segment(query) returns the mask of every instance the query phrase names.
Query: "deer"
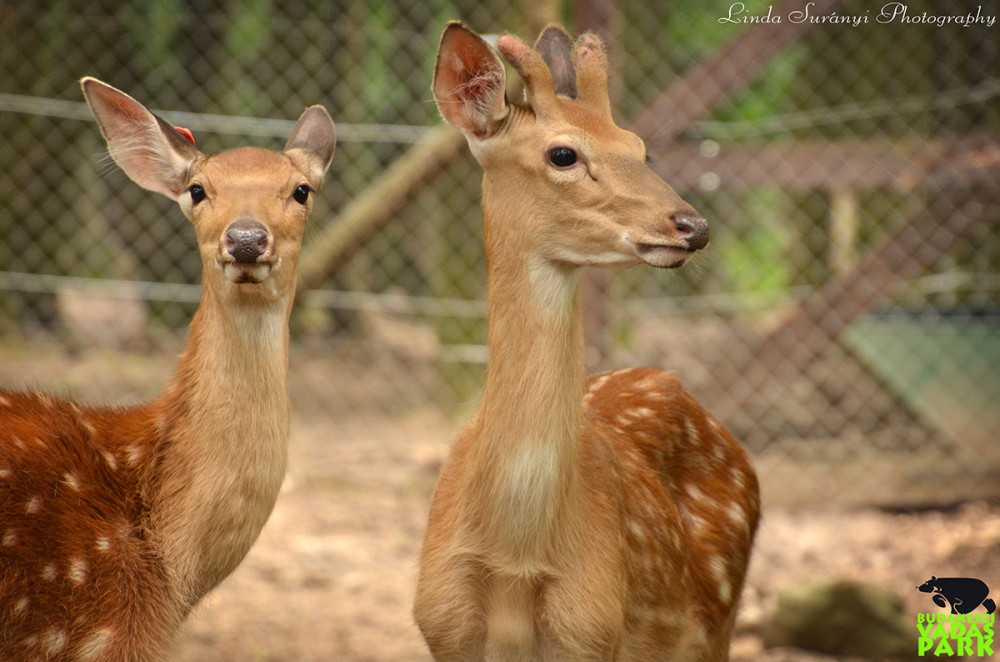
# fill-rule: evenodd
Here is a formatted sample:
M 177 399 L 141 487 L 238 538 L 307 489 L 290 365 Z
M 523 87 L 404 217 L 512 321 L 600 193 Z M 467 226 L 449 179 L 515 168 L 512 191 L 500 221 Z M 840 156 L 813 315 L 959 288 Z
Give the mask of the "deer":
M 32 391 L 0 390 L 0 660 L 142 662 L 164 659 L 181 624 L 196 604 L 239 565 L 257 538 L 274 507 L 285 473 L 290 422 L 288 377 L 289 321 L 305 224 L 335 149 L 334 123 L 323 106 L 311 106 L 303 112 L 281 152 L 246 146 L 206 156 L 194 146 L 192 133 L 170 125 L 127 94 L 90 76 L 81 80 L 84 96 L 108 145 L 111 157 L 137 185 L 175 200 L 194 227 L 203 270 L 201 294 L 173 380 L 157 400 L 138 406 L 90 406 Z
M 420 557 L 413 616 L 435 661 L 617 660 L 725 660 L 760 513 L 758 480 L 746 452 L 715 418 L 702 408 L 671 373 L 645 366 L 586 376 L 579 282 L 583 266 L 679 268 L 708 243 L 708 223 L 647 165 L 643 140 L 614 123 L 608 89 L 608 56 L 603 40 L 589 31 L 575 41 L 558 24 L 544 28 L 533 48 L 509 33 L 499 37 L 495 49 L 470 28 L 457 21 L 446 25 L 439 46 L 431 89 L 442 117 L 462 132 L 483 170 L 482 193 L 487 271 L 488 361 L 480 408 L 458 435 L 437 479 Z M 503 56 L 524 82 L 524 102 L 508 102 Z

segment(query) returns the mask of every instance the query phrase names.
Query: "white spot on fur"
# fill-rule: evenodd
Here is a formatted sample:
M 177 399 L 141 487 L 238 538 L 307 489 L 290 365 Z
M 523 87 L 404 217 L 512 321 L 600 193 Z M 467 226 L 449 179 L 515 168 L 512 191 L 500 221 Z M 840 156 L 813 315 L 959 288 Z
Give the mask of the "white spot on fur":
M 41 574 L 42 578 L 47 581 L 55 581 L 57 574 L 57 567 L 53 564 L 46 564 L 43 568 Z
M 731 478 L 733 482 L 741 488 L 745 488 L 746 484 L 746 479 L 744 474 L 742 470 L 738 467 L 733 467 L 730 471 Z
M 104 450 L 106 451 L 102 451 L 102 455 L 109 468 L 113 470 L 117 470 L 118 466 L 117 460 L 114 454 L 109 451 Z
M 636 383 L 637 388 L 648 392 L 649 395 L 656 394 L 661 394 L 658 390 L 659 384 L 656 378 L 652 376 L 648 376 Z
M 66 472 L 63 477 L 63 481 L 68 487 L 74 491 L 79 492 L 81 488 L 80 483 L 78 477 L 74 474 L 70 472 Z
M 646 531 L 644 526 L 638 521 L 634 519 L 630 519 L 627 524 L 629 531 L 633 534 L 637 541 L 644 542 L 646 535 Z
M 689 510 L 684 510 L 684 517 L 689 523 L 692 530 L 697 533 L 704 529 L 707 525 L 707 521 L 703 518 L 693 513 Z
M 5 469 L 0 469 L 0 479 L 6 479 L 12 476 L 12 473 L 10 469 L 4 468 Z
M 110 541 L 108 537 L 104 536 L 101 536 L 96 539 L 95 544 L 95 548 L 99 551 L 104 552 L 110 550 Z
M 13 611 L 16 615 L 20 615 L 26 612 L 29 605 L 29 601 L 27 597 L 22 597 L 15 602 L 13 609 Z
M 65 632 L 58 628 L 53 628 L 47 632 L 43 639 L 43 644 L 46 651 L 49 655 L 55 655 L 59 653 L 65 648 L 68 638 Z
M 67 575 L 72 582 L 78 584 L 82 584 L 87 578 L 89 567 L 85 559 L 72 559 Z
M 36 513 L 40 510 L 41 504 L 41 500 L 38 496 L 34 496 L 27 502 L 25 510 L 26 514 L 32 514 Z
M 24 450 L 25 448 L 24 442 L 19 438 L 15 437 L 13 440 L 14 445 L 16 445 L 20 450 Z
M 10 405 L 10 401 L 6 396 L 0 395 L 0 406 L 6 407 Z
M 695 484 L 688 484 L 685 489 L 689 496 L 694 500 L 701 503 L 706 503 L 711 501 Z
M 130 466 L 136 466 L 141 460 L 143 453 L 142 447 L 137 444 L 133 444 L 126 449 L 127 460 Z
M 15 544 L 17 540 L 17 533 L 12 529 L 7 529 L 0 541 L 0 545 L 7 547 L 11 546 Z
M 743 527 L 745 529 L 749 529 L 749 523 L 745 512 L 740 504 L 736 502 L 732 502 L 726 510 L 727 515 L 732 522 Z
M 649 418 L 654 416 L 654 410 L 644 407 L 638 407 L 640 408 L 635 408 L 629 411 L 630 415 L 637 418 Z
M 728 604 L 732 596 L 732 590 L 725 561 L 722 557 L 714 556 L 710 558 L 709 562 L 712 573 L 717 583 L 720 599 L 723 603 Z
M 111 642 L 113 635 L 110 629 L 103 629 L 95 632 L 88 637 L 80 646 L 78 652 L 78 659 L 82 662 L 90 662 L 98 658 L 98 657 Z
M 589 391 L 592 393 L 602 388 L 605 383 L 609 379 L 610 375 L 606 374 L 597 378 L 590 386 Z
M 695 425 L 690 418 L 684 418 L 684 426 L 688 444 L 695 444 L 700 443 L 700 436 Z

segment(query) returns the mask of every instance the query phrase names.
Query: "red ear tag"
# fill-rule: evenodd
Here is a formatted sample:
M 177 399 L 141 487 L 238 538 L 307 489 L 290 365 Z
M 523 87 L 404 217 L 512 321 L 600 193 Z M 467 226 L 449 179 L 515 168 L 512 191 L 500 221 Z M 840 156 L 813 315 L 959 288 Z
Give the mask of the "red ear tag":
M 189 129 L 181 127 L 174 127 L 174 129 L 182 134 L 190 141 L 192 145 L 195 144 L 195 140 L 193 134 Z

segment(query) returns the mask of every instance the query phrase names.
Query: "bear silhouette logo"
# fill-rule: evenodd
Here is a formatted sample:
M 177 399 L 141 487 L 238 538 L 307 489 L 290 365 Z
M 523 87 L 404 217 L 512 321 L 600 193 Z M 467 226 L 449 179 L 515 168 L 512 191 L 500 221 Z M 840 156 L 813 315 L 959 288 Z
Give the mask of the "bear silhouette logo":
M 971 578 L 937 578 L 933 576 L 917 588 L 921 592 L 933 594 L 933 602 L 940 607 L 951 607 L 951 614 L 969 614 L 981 605 L 986 608 L 986 614 L 991 614 L 997 609 L 994 600 L 988 598 L 990 589 L 982 580 Z

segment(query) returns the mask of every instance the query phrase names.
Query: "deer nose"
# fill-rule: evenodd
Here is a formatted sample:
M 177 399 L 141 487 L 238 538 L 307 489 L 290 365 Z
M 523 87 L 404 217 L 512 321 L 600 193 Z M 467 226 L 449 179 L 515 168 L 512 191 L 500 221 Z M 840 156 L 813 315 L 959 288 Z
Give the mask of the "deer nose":
M 270 234 L 262 224 L 256 221 L 248 220 L 239 220 L 232 223 L 225 232 L 225 249 L 237 263 L 248 264 L 256 263 L 259 257 L 267 251 L 270 238 Z
M 709 242 L 709 228 L 706 220 L 688 212 L 676 212 L 670 216 L 678 233 L 687 243 L 689 250 L 699 250 L 705 247 Z

